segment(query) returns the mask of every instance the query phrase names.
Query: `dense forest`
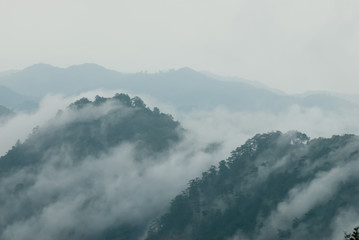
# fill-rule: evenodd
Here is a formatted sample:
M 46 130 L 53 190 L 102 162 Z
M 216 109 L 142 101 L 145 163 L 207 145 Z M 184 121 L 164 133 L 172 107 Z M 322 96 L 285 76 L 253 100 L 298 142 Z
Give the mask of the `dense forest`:
M 125 170 L 128 164 L 142 175 L 145 168 L 157 164 L 171 147 L 180 141 L 184 131 L 178 122 L 173 120 L 172 115 L 161 113 L 159 108 L 149 109 L 139 97 L 130 98 L 127 94 L 117 94 L 111 98 L 96 97 L 94 101 L 83 98 L 71 104 L 67 109 L 59 111 L 55 117 L 43 126 L 35 128 L 32 133 L 23 143 L 19 142 L 0 158 L 0 207 L 2 213 L 0 219 L 0 233 L 1 239 L 27 239 L 27 236 L 19 236 L 19 230 L 11 232 L 13 228 L 23 227 L 22 223 L 34 224 L 35 219 L 41 224 L 41 217 L 47 214 L 48 209 L 57 208 L 57 205 L 82 199 L 77 207 L 79 221 L 86 213 L 94 218 L 92 224 L 98 226 L 96 212 L 105 213 L 106 204 L 117 205 L 128 204 L 120 197 L 127 198 L 123 195 L 115 198 L 116 192 L 104 194 L 103 190 L 114 182 L 114 186 L 131 185 L 131 175 L 127 178 L 121 176 L 121 171 L 125 174 L 131 170 Z M 104 226 L 90 231 L 86 230 L 87 226 L 80 230 L 78 224 L 59 226 L 55 233 L 46 231 L 46 227 L 42 224 L 45 233 L 37 232 L 39 239 L 117 239 L 120 235 L 122 239 L 136 239 L 144 232 L 150 213 L 134 223 L 126 220 L 132 218 L 121 213 L 111 219 L 104 222 Z M 108 180 L 106 175 L 113 171 L 114 180 Z M 136 194 L 136 189 L 133 189 L 131 194 Z M 98 180 L 104 178 L 103 182 Z
M 117 94 L 112 98 L 105 98 L 97 96 L 93 102 L 85 98 L 80 99 L 69 106 L 66 112 L 60 110 L 55 119 L 44 128 L 36 127 L 31 135 L 24 143 L 15 145 L 6 155 L 1 158 L 0 165 L 0 171 L 3 173 L 30 165 L 33 167 L 43 161 L 46 161 L 46 155 L 49 151 L 56 152 L 61 152 L 62 148 L 67 148 L 66 153 L 72 155 L 76 162 L 90 155 L 96 156 L 125 141 L 130 142 L 136 142 L 142 154 L 146 154 L 158 152 L 166 150 L 171 144 L 180 140 L 181 134 L 181 129 L 178 122 L 174 121 L 172 116 L 162 113 L 155 107 L 153 111 L 148 108 L 140 98 L 136 97 L 131 99 L 128 95 L 122 94 Z
M 195 240 L 226 239 L 233 237 L 240 239 L 331 239 L 335 229 L 334 223 L 338 215 L 346 211 L 358 212 L 359 203 L 358 170 L 359 138 L 353 135 L 335 136 L 329 139 L 320 138 L 311 140 L 304 134 L 297 132 L 291 132 L 284 134 L 279 132 L 264 134 L 259 134 L 249 140 L 242 146 L 233 151 L 228 159 L 220 162 L 217 166 L 213 166 L 200 177 L 190 181 L 187 189 L 173 199 L 168 212 L 152 224 L 148 239 L 191 239 Z
M 230 0 L 226 1 L 150 0 L 74 0 L 57 1 L 35 0 L 0 0 L 0 240 L 359 240 L 359 0 L 284 0 L 276 1 Z
M 352 219 L 359 219 L 359 202 L 358 171 L 359 138 L 354 135 L 347 135 L 310 139 L 306 134 L 295 131 L 284 133 L 278 131 L 255 135 L 233 151 L 228 158 L 211 167 L 200 176 L 189 181 L 187 189 L 179 190 L 185 174 L 176 175 L 179 170 L 186 172 L 192 165 L 188 162 L 196 159 L 193 151 L 179 147 L 186 137 L 187 131 L 171 115 L 163 113 L 156 107 L 151 111 L 139 97 L 132 98 L 125 94 L 117 94 L 111 98 L 96 96 L 93 101 L 83 97 L 58 112 L 55 117 L 41 126 L 35 128 L 24 142 L 18 141 L 0 160 L 0 233 L 1 239 L 28 239 L 29 234 L 37 239 L 75 239 L 106 240 L 125 239 L 172 240 L 251 239 L 255 240 L 270 239 L 339 239 L 344 237 L 342 231 L 349 231 L 358 224 Z M 202 149 L 200 154 L 212 155 L 218 144 L 214 143 Z M 195 147 L 186 144 L 186 148 Z M 176 156 L 180 151 L 184 154 Z

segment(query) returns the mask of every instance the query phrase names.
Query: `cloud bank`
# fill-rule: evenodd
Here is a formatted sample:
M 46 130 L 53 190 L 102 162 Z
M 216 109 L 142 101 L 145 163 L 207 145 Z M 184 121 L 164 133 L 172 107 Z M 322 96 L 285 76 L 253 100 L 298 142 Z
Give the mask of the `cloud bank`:
M 312 137 L 328 137 L 334 134 L 359 133 L 357 122 L 359 115 L 351 114 L 341 116 L 322 111 L 316 108 L 306 109 L 294 106 L 286 112 L 273 114 L 260 112 L 247 113 L 233 112 L 223 108 L 218 108 L 210 112 L 197 112 L 187 113 L 179 112 L 170 106 L 158 103 L 155 99 L 144 96 L 145 102 L 152 107 L 159 106 L 161 110 L 168 111 L 178 120 L 187 131 L 182 142 L 174 147 L 168 153 L 154 156 L 158 159 L 153 162 L 153 156 L 146 157 L 140 162 L 136 161 L 136 143 L 125 143 L 115 147 L 98 157 L 88 157 L 79 164 L 75 164 L 69 149 L 65 148 L 59 152 L 47 154 L 43 166 L 34 172 L 29 169 L 24 169 L 2 179 L 0 183 L 0 201 L 2 205 L 2 214 L 0 218 L 1 239 L 26 239 L 30 236 L 37 239 L 69 239 L 98 238 L 97 234 L 113 226 L 124 224 L 148 224 L 150 220 L 164 211 L 173 197 L 184 189 L 188 181 L 198 176 L 211 165 L 227 158 L 230 152 L 255 134 L 276 130 L 286 131 L 295 129 L 306 133 Z M 348 164 L 318 175 L 309 185 L 299 186 L 291 190 L 288 199 L 279 204 L 277 210 L 273 211 L 268 226 L 283 224 L 287 219 L 304 212 L 335 193 L 339 183 L 346 180 L 357 166 Z M 48 96 L 43 99 L 37 112 L 30 114 L 20 113 L 8 122 L 0 126 L 1 150 L 2 155 L 14 145 L 17 139 L 24 141 L 33 128 L 38 125 L 45 128 L 54 124 L 64 124 L 74 120 L 65 114 L 61 121 L 51 120 L 59 109 L 64 109 L 77 98 L 84 97 L 93 99 L 95 95 L 112 96 L 114 92 L 102 91 L 94 91 L 69 98 L 58 96 Z M 339 228 L 358 216 L 343 208 L 333 224 Z M 220 147 L 211 152 L 205 152 L 206 147 L 212 143 L 219 143 Z M 312 197 L 314 193 L 324 188 L 324 192 L 316 197 Z M 95 116 L 81 115 L 82 118 L 90 118 Z M 295 212 L 287 211 L 293 208 Z

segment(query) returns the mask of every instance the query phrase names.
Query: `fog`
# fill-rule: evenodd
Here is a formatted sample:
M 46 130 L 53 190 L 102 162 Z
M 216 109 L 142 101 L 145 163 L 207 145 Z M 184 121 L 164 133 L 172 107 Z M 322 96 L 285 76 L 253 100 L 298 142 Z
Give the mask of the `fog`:
M 2 207 L 2 213 L 0 219 L 1 239 L 28 239 L 28 235 L 38 239 L 61 239 L 70 237 L 74 239 L 89 239 L 98 237 L 98 233 L 111 227 L 123 224 L 137 224 L 143 227 L 165 210 L 171 198 L 186 187 L 187 182 L 198 175 L 221 157 L 220 153 L 207 153 L 203 150 L 209 142 L 200 140 L 198 136 L 188 130 L 183 141 L 172 148 L 167 152 L 155 155 L 149 155 L 139 154 L 137 144 L 129 142 L 115 147 L 97 157 L 89 156 L 80 163 L 71 155 L 71 145 L 64 145 L 60 151 L 50 151 L 43 154 L 43 163 L 39 168 L 35 167 L 24 168 L 2 178 L 0 186 L 0 200 Z M 26 116 L 35 123 L 42 123 L 37 131 L 53 135 L 53 130 L 71 122 L 93 120 L 114 108 L 111 102 L 100 107 L 86 107 L 77 113 L 68 112 L 64 109 L 70 102 L 80 97 L 70 98 L 64 98 L 60 96 L 47 96 L 42 102 L 40 109 L 36 113 L 27 115 L 20 113 L 1 128 L 9 132 L 17 121 L 21 121 Z M 17 137 L 25 139 L 32 127 L 30 123 L 16 131 Z M 49 111 L 50 107 L 63 108 L 63 113 L 53 118 L 57 111 Z M 80 96 L 92 97 L 100 92 L 89 92 Z M 9 147 L 15 140 L 9 139 L 7 143 Z M 123 108 L 123 114 L 127 114 L 128 109 Z M 142 155 L 141 162 L 136 158 Z
M 357 137 L 339 148 L 331 148 L 326 155 L 311 161 L 307 153 L 309 149 L 306 143 L 300 148 L 290 152 L 286 155 L 278 159 L 272 159 L 271 154 L 267 152 L 263 154 L 257 159 L 253 159 L 258 167 L 265 160 L 275 164 L 266 164 L 264 169 L 259 169 L 257 178 L 253 181 L 249 181 L 247 190 L 251 191 L 258 185 L 268 180 L 269 172 L 274 173 L 283 173 L 298 170 L 305 181 L 300 183 L 300 181 L 290 189 L 284 198 L 272 209 L 268 217 L 264 218 L 261 216 L 257 218 L 258 223 L 256 231 L 255 238 L 250 238 L 240 231 L 226 240 L 253 239 L 262 240 L 279 238 L 278 231 L 288 232 L 287 238 L 296 240 L 307 239 L 322 239 L 321 236 L 332 240 L 343 239 L 343 231 L 351 232 L 359 221 L 359 212 L 357 208 L 356 183 L 358 179 L 359 162 L 355 153 L 359 146 Z M 318 229 L 314 230 L 317 226 L 310 226 L 316 223 L 306 219 L 306 214 L 315 214 L 324 222 L 329 220 L 328 229 L 325 233 L 318 232 Z M 300 159 L 292 156 L 301 156 L 308 159 L 297 169 L 298 165 L 291 161 Z M 317 208 L 322 208 L 329 207 L 326 211 L 331 212 L 323 216 L 315 212 Z M 335 202 L 338 198 L 343 202 L 335 209 L 330 203 L 331 201 Z M 334 218 L 329 218 L 330 214 L 334 214 Z M 324 166 L 331 166 L 327 170 Z M 339 196 L 346 193 L 346 197 Z M 295 222 L 299 224 L 294 228 Z M 329 233 L 329 238 L 325 235 Z M 319 233 L 319 237 L 314 235 Z M 267 197 L 263 195 L 264 200 Z
M 26 239 L 30 236 L 37 239 L 62 239 L 67 238 L 80 239 L 94 237 L 99 232 L 120 223 L 129 224 L 133 223 L 145 225 L 165 211 L 171 199 L 186 188 L 188 181 L 199 176 L 211 165 L 216 165 L 219 161 L 228 157 L 231 151 L 256 134 L 279 130 L 284 132 L 292 130 L 302 131 L 312 137 L 329 137 L 334 134 L 359 133 L 357 122 L 359 114 L 340 115 L 323 111 L 317 108 L 304 109 L 294 105 L 287 112 L 277 113 L 254 112 L 250 113 L 233 112 L 224 108 L 217 108 L 211 111 L 181 112 L 169 105 L 164 104 L 149 96 L 141 96 L 145 103 L 151 108 L 158 106 L 163 112 L 172 114 L 186 130 L 183 140 L 165 153 L 153 156 L 144 156 L 141 162 L 136 161 L 136 143 L 124 143 L 97 157 L 89 156 L 79 164 L 74 164 L 74 156 L 69 155 L 72 146 L 66 146 L 59 152 L 45 154 L 44 164 L 36 171 L 27 168 L 1 179 L 0 192 L 2 207 L 0 219 L 1 239 Z M 113 96 L 116 91 L 97 90 L 72 97 L 54 96 L 47 95 L 41 102 L 39 109 L 34 113 L 20 113 L 0 126 L 0 154 L 4 155 L 19 139 L 22 143 L 37 125 L 43 130 L 66 124 L 72 121 L 96 118 L 97 114 L 106 114 L 113 106 L 105 105 L 98 109 L 86 109 L 76 118 L 65 111 L 69 104 L 82 97 L 87 97 L 91 100 L 97 95 L 108 97 Z M 291 190 L 287 199 L 278 205 L 277 209 L 273 211 L 262 231 L 263 236 L 271 229 L 276 229 L 280 225 L 286 224 L 287 220 L 304 213 L 317 204 L 335 194 L 338 184 L 353 175 L 359 167 L 357 163 L 347 163 L 328 172 L 318 174 L 315 179 L 306 185 L 297 186 Z M 339 230 L 347 229 L 351 220 L 358 219 L 359 214 L 343 208 L 332 224 Z M 218 143 L 220 147 L 211 153 L 204 151 L 210 143 Z M 18 185 L 29 183 L 23 191 L 17 192 Z M 58 110 L 63 110 L 64 114 L 56 116 Z
M 56 116 L 57 112 L 60 110 L 65 110 L 70 104 L 79 99 L 83 97 L 86 97 L 90 99 L 94 99 L 96 95 L 105 96 L 113 96 L 116 91 L 112 91 L 94 90 L 81 94 L 77 96 L 65 97 L 62 95 L 48 95 L 43 98 L 40 102 L 38 109 L 34 112 L 17 112 L 17 114 L 10 119 L 4 122 L 0 122 L 0 156 L 3 156 L 19 139 L 22 143 L 25 140 L 35 127 L 44 125 L 48 121 Z
M 357 65 L 359 60 L 358 9 L 358 1 L 325 0 L 279 1 L 272 2 L 243 0 L 207 1 L 172 0 L 168 1 L 153 0 L 117 1 L 109 0 L 105 2 L 96 0 L 89 1 L 81 0 L 76 1 L 64 0 L 56 3 L 43 0 L 27 1 L 23 0 L 9 1 L 0 1 L 0 26 L 2 30 L 2 43 L 0 47 L 0 71 L 12 69 L 21 69 L 35 63 L 44 62 L 59 66 L 66 66 L 88 62 L 96 63 L 122 72 L 157 71 L 186 66 L 199 70 L 204 70 L 223 75 L 236 76 L 259 81 L 287 92 L 296 93 L 311 90 L 323 90 L 355 93 L 358 88 L 358 76 Z
M 164 112 L 170 114 L 181 123 L 184 128 L 189 130 L 197 135 L 201 139 L 205 139 L 210 141 L 223 143 L 227 153 L 244 143 L 244 141 L 258 133 L 262 133 L 278 130 L 284 132 L 295 130 L 305 133 L 312 138 L 321 137 L 328 137 L 348 133 L 359 134 L 359 127 L 357 123 L 359 112 L 338 113 L 334 112 L 324 111 L 318 108 L 305 108 L 295 105 L 291 107 L 287 111 L 278 113 L 258 112 L 234 112 L 224 107 L 218 107 L 211 111 L 203 111 L 183 112 L 168 104 L 156 100 L 153 96 L 141 95 L 141 97 L 150 108 L 157 106 Z M 59 95 L 47 95 L 40 103 L 39 109 L 34 113 L 19 113 L 9 121 L 0 124 L 0 156 L 5 154 L 18 140 L 23 141 L 31 132 L 33 128 L 41 125 L 56 115 L 57 111 L 65 109 L 69 104 L 82 97 L 86 97 L 93 100 L 96 95 L 107 97 L 111 97 L 118 92 L 125 92 L 119 89 L 110 91 L 106 90 L 96 90 L 80 94 L 79 96 L 66 97 Z
M 92 1 L 2 0 L 0 4 L 0 66 L 1 84 L 19 85 L 18 89 L 11 89 L 22 94 L 42 98 L 44 92 L 61 92 L 66 95 L 45 95 L 35 112 L 18 112 L 7 119 L 0 119 L 0 158 L 40 131 L 45 136 L 70 123 L 93 121 L 115 109 L 124 110 L 117 118 L 130 116 L 134 111 L 109 103 L 96 108 L 88 107 L 73 113 L 66 107 L 83 96 L 93 100 L 96 95 L 111 97 L 117 92 L 129 93 L 133 97 L 137 93 L 119 89 L 109 91 L 100 89 L 78 94 L 79 89 L 88 89 L 92 86 L 115 88 L 126 82 L 148 93 L 147 76 L 164 81 L 169 75 L 161 75 L 160 71 L 187 67 L 224 76 L 222 80 L 258 82 L 260 86 L 268 86 L 282 91 L 279 95 L 256 100 L 253 94 L 245 89 L 240 95 L 235 88 L 224 88 L 231 96 L 216 94 L 221 85 L 213 84 L 204 92 L 205 82 L 198 81 L 183 73 L 167 85 L 153 84 L 156 96 L 140 95 L 149 108 L 159 107 L 161 111 L 172 115 L 184 128 L 179 142 L 173 143 L 166 151 L 150 154 L 143 149 L 140 141 L 124 141 L 96 155 L 89 154 L 78 160 L 70 140 L 54 149 L 42 153 L 37 165 L 27 165 L 27 156 L 18 157 L 25 166 L 15 170 L 0 169 L 0 240 L 51 239 L 103 239 L 99 234 L 124 224 L 138 230 L 140 239 L 146 237 L 145 229 L 168 209 L 171 199 L 186 189 L 190 180 L 199 176 L 211 166 L 229 157 L 231 152 L 256 134 L 277 131 L 285 132 L 295 130 L 307 134 L 311 139 L 348 133 L 359 134 L 359 110 L 342 101 L 317 95 L 307 98 L 298 98 L 284 93 L 298 94 L 308 91 L 332 92 L 357 104 L 359 81 L 359 1 L 325 0 L 278 1 L 222 0 L 203 1 L 175 0 Z M 357 155 L 345 157 L 359 148 L 355 141 L 338 150 L 329 152 L 327 159 L 319 159 L 301 169 L 301 174 L 308 177 L 320 164 L 330 163 L 331 169 L 317 172 L 307 182 L 294 186 L 265 219 L 257 219 L 264 224 L 258 230 L 258 240 L 277 235 L 277 229 L 289 229 L 293 220 L 334 197 L 341 191 L 341 186 L 357 177 L 359 168 Z M 141 73 L 132 76 L 133 81 L 124 74 L 122 79 L 98 67 L 73 68 L 70 75 L 64 74 L 64 69 L 38 68 L 45 71 L 15 79 L 10 77 L 15 71 L 37 63 L 47 63 L 61 68 L 89 62 L 99 64 L 122 73 L 143 71 L 158 74 L 148 75 Z M 343 238 L 342 231 L 350 231 L 359 220 L 359 207 L 344 206 L 336 210 L 336 216 L 327 228 L 333 230 L 332 240 Z M 290 169 L 293 163 L 291 156 L 285 156 L 267 167 L 259 167 L 258 176 L 243 187 L 247 190 L 266 181 L 270 174 Z M 210 105 L 206 91 L 214 101 L 225 99 L 224 104 L 248 107 L 247 111 L 235 111 L 221 106 L 206 111 L 201 106 Z M 197 111 L 180 111 L 163 99 L 177 100 Z M 301 227 L 291 236 L 295 239 L 304 239 L 307 229 Z M 172 96 L 172 91 L 181 85 L 198 91 L 180 91 Z M 247 239 L 245 233 L 237 232 L 229 240 Z M 299 103 L 280 111 L 290 100 Z M 253 107 L 264 108 L 268 111 L 251 111 Z M 326 110 L 316 107 L 301 107 L 310 105 L 325 106 Z M 3 157 L 6 167 L 12 164 Z M 263 155 L 256 163 L 266 160 Z M 300 151 L 308 151 L 304 144 Z M 258 96 L 265 94 L 258 90 Z
M 3 232 L 2 239 L 28 239 L 28 235 L 38 239 L 62 239 L 70 233 L 75 232 L 72 238 L 77 239 L 95 237 L 98 232 L 108 228 L 115 224 L 128 223 L 148 223 L 149 219 L 154 217 L 163 212 L 164 208 L 173 197 L 185 187 L 188 180 L 197 176 L 201 170 L 207 168 L 209 164 L 214 163 L 216 157 L 204 153 L 198 149 L 189 148 L 196 142 L 187 142 L 163 156 L 159 164 L 140 164 L 134 160 L 134 146 L 127 144 L 122 145 L 112 150 L 110 154 L 104 155 L 97 159 L 91 158 L 87 159 L 81 164 L 77 166 L 69 164 L 58 168 L 58 161 L 73 161 L 69 155 L 64 159 L 63 153 L 60 157 L 53 156 L 44 164 L 39 172 L 35 174 L 22 171 L 5 179 L 2 185 L 1 195 L 6 196 L 4 208 L 2 212 L 1 223 L 6 226 Z M 33 182 L 34 184 L 21 194 L 13 195 L 6 194 L 7 190 L 22 182 Z M 26 214 L 28 206 L 28 201 L 33 202 L 36 212 L 29 218 L 21 220 Z M 13 222 L 8 220 L 15 217 L 19 219 Z M 145 163 L 149 159 L 143 159 Z
M 344 164 L 344 166 L 339 166 L 328 171 L 318 173 L 315 179 L 302 185 L 297 186 L 290 190 L 289 195 L 286 200 L 277 205 L 277 209 L 273 211 L 270 217 L 266 221 L 266 225 L 261 229 L 262 234 L 258 239 L 267 239 L 268 235 L 274 235 L 277 233 L 277 229 L 283 229 L 290 228 L 294 219 L 302 217 L 313 208 L 331 199 L 337 192 L 340 185 L 354 178 L 359 168 L 359 163 L 357 161 Z M 344 231 L 350 227 L 354 227 L 352 223 L 353 222 L 345 221 L 347 217 L 342 216 L 349 210 L 343 208 L 336 220 L 340 223 L 336 226 L 332 225 L 334 229 L 340 232 Z M 303 239 L 308 232 L 304 229 L 300 229 L 293 233 L 295 239 Z M 359 216 L 357 213 L 354 219 L 349 219 L 355 222 L 359 221 Z M 342 152 L 342 156 L 346 156 L 348 152 Z M 339 239 L 337 235 L 336 231 L 334 239 Z M 357 212 L 356 210 L 352 212 L 352 217 Z M 339 227 L 344 227 L 341 229 L 337 228 Z M 335 160 L 339 160 L 336 157 Z

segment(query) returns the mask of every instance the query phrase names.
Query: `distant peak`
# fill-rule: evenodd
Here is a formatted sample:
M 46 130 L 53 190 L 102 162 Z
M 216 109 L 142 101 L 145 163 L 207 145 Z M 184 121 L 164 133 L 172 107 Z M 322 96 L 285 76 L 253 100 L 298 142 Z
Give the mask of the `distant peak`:
M 69 70 L 72 69 L 97 69 L 106 70 L 106 68 L 100 65 L 93 63 L 84 63 L 82 64 L 69 66 L 67 69 Z
M 174 74 L 184 76 L 198 76 L 203 75 L 203 74 L 191 68 L 187 67 L 181 67 L 183 68 L 173 69 L 172 69 L 166 72 L 161 72 L 159 73 L 166 74 Z
M 32 71 L 44 71 L 44 70 L 48 71 L 53 70 L 57 70 L 61 69 L 62 70 L 89 70 L 93 69 L 100 70 L 107 70 L 107 69 L 100 65 L 93 63 L 85 63 L 77 65 L 73 65 L 66 68 L 55 67 L 55 66 L 48 64 L 43 63 L 39 63 L 30 66 L 22 70 L 27 72 Z
M 60 69 L 57 67 L 53 66 L 49 64 L 41 63 L 37 63 L 39 64 L 35 64 L 28 67 L 22 70 L 25 71 L 41 70 L 48 69 Z
M 197 73 L 198 72 L 188 67 L 183 67 L 181 68 L 180 68 L 176 71 L 181 72 L 188 72 L 186 73 L 190 72 L 195 73 L 193 72 Z

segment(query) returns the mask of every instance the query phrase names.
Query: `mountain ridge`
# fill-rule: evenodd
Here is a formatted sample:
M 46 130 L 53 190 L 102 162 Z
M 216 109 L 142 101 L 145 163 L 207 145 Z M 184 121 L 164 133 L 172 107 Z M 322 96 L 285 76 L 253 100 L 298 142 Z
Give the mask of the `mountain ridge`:
M 112 236 L 132 236 L 125 239 L 137 239 L 143 234 L 150 219 L 162 209 L 161 201 L 148 193 L 152 191 L 164 195 L 155 185 L 140 189 L 147 179 L 156 182 L 156 176 L 152 177 L 151 172 L 162 166 L 169 157 L 170 150 L 182 141 L 184 131 L 180 125 L 171 115 L 163 113 L 157 108 L 150 110 L 139 97 L 130 98 L 127 94 L 115 94 L 111 99 L 98 96 L 92 101 L 82 98 L 69 105 L 66 109 L 60 110 L 54 118 L 42 126 L 36 127 L 24 142 L 18 141 L 4 156 L 0 157 L 0 208 L 2 213 L 0 217 L 0 238 L 8 240 L 13 239 L 24 240 L 29 238 L 44 239 L 113 239 Z M 153 202 L 146 202 L 140 198 L 136 201 L 137 193 L 147 198 L 153 198 Z M 144 209 L 144 213 L 135 211 L 139 208 Z M 51 223 L 56 223 L 56 229 L 52 229 Z M 128 202 L 130 195 L 133 200 Z M 52 214 L 58 211 L 62 214 Z M 29 224 L 33 228 L 26 228 Z
M 359 218 L 359 190 L 357 186 L 359 165 L 359 137 L 352 134 L 334 135 L 330 138 L 310 138 L 304 133 L 293 131 L 283 133 L 279 131 L 257 134 L 232 151 L 228 158 L 211 167 L 204 169 L 186 185 L 186 173 L 197 166 L 198 157 L 214 155 L 216 146 L 194 146 L 192 140 L 182 145 L 187 133 L 171 115 L 163 113 L 157 108 L 149 109 L 139 97 L 130 97 L 126 94 L 116 94 L 110 98 L 96 96 L 94 100 L 80 98 L 58 112 L 54 118 L 42 126 L 36 127 L 27 139 L 14 145 L 0 160 L 0 236 L 4 240 L 16 239 L 23 240 L 33 237 L 39 239 L 87 239 L 91 240 L 110 239 L 184 240 L 241 239 L 259 240 L 268 239 L 338 239 L 342 231 L 352 227 L 352 221 Z M 186 172 L 178 175 L 177 170 Z
M 297 239 L 341 239 L 343 230 L 348 230 L 358 224 L 359 218 L 358 206 L 359 190 L 356 186 L 359 178 L 356 173 L 359 168 L 358 154 L 359 144 L 359 137 L 351 134 L 339 136 L 335 135 L 330 138 L 318 138 L 310 140 L 305 134 L 298 132 L 272 132 L 264 134 L 258 134 L 233 151 L 230 157 L 220 162 L 217 166 L 213 166 L 199 177 L 190 181 L 187 189 L 173 198 L 167 212 L 155 221 L 150 230 L 147 240 L 158 239 L 196 240 L 207 239 Z
M 25 95 L 20 94 L 5 86 L 1 85 L 0 86 L 0 105 L 2 105 L 8 108 L 15 110 L 32 110 L 36 109 L 38 105 L 36 101 L 32 98 Z
M 108 90 L 121 89 L 139 95 L 148 95 L 160 101 L 174 105 L 177 109 L 186 111 L 205 110 L 211 110 L 217 107 L 224 107 L 232 110 L 249 112 L 253 111 L 278 112 L 287 110 L 290 106 L 297 105 L 306 108 L 317 107 L 326 111 L 344 112 L 348 110 L 359 111 L 359 106 L 340 98 L 328 95 L 314 95 L 301 97 L 292 95 L 285 95 L 266 88 L 254 86 L 245 82 L 221 81 L 215 78 L 186 67 L 175 70 L 148 74 L 144 73 L 125 74 L 113 70 L 109 70 L 97 64 L 84 64 L 72 66 L 65 68 L 60 68 L 44 64 L 37 64 L 20 71 L 16 72 L 10 76 L 0 77 L 0 83 L 20 93 L 30 95 L 38 99 L 49 93 L 56 94 L 74 95 L 96 89 L 103 89 Z

